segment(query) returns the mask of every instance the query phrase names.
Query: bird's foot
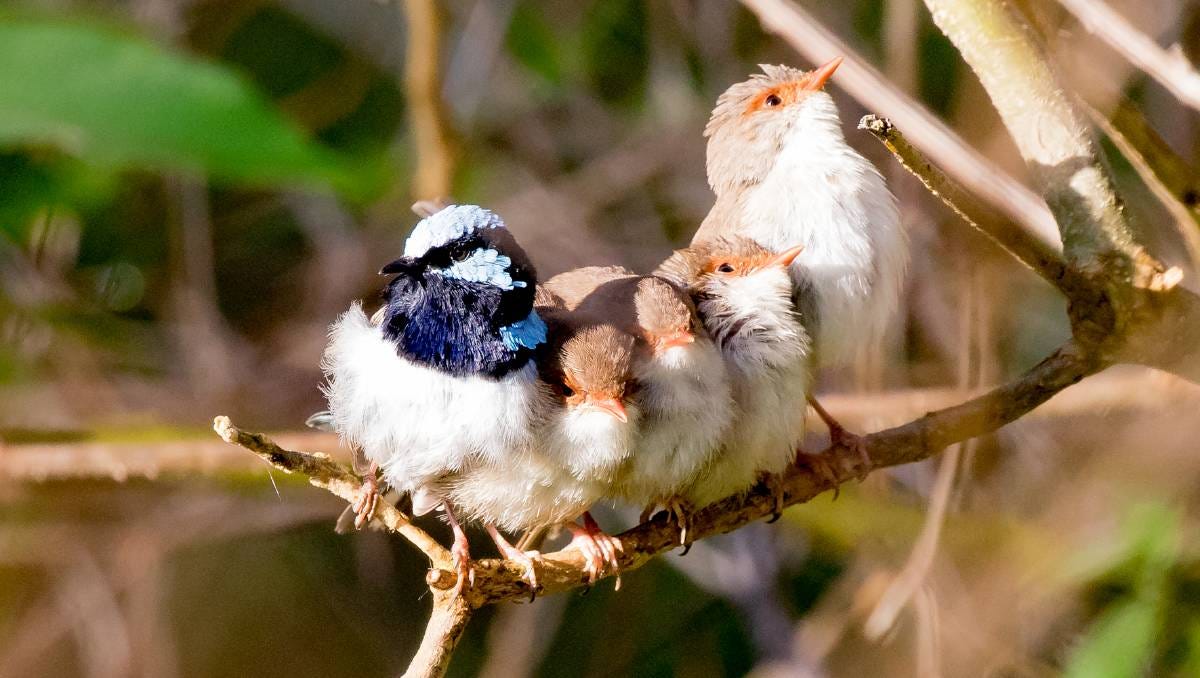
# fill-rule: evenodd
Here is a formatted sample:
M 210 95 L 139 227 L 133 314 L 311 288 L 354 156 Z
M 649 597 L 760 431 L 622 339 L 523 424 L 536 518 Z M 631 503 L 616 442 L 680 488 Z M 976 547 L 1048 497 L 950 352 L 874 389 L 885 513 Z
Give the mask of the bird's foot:
M 786 506 L 785 490 L 782 476 L 775 474 L 767 473 L 763 473 L 760 477 L 759 481 L 769 492 L 772 502 L 772 517 L 766 522 L 773 523 L 780 519 Z
M 653 517 L 655 510 L 658 506 L 658 502 L 651 502 L 640 512 L 638 523 L 643 524 L 649 521 Z
M 691 525 L 691 514 L 695 509 L 688 501 L 681 497 L 675 496 L 669 498 L 662 502 L 655 501 L 650 503 L 644 508 L 639 517 L 639 524 L 646 523 L 653 517 L 655 511 L 661 504 L 666 511 L 668 519 L 675 522 L 680 534 L 679 543 L 686 547 L 682 554 L 686 554 L 691 544 L 689 533 Z
M 856 477 L 860 482 L 866 478 L 868 472 L 872 465 L 872 461 L 864 437 L 846 430 L 839 425 L 836 429 L 831 429 L 831 445 L 835 448 L 848 451 L 854 453 L 861 464 L 857 469 Z
M 690 537 L 691 523 L 691 517 L 694 507 L 684 498 L 674 495 L 666 500 L 665 505 L 670 518 L 674 520 L 679 530 L 679 543 L 685 547 L 684 555 L 690 549 L 691 543 Z
M 362 478 L 362 486 L 359 496 L 350 507 L 355 515 L 354 526 L 356 530 L 361 530 L 374 516 L 380 497 L 380 490 L 377 475 L 378 468 L 377 464 L 372 463 Z
M 450 549 L 454 567 L 457 573 L 457 580 L 453 592 L 456 597 L 462 594 L 468 586 L 473 587 L 475 582 L 475 572 L 469 549 L 469 542 L 465 531 L 458 522 L 448 505 L 444 505 L 444 509 L 453 534 L 453 542 Z
M 486 529 L 503 557 L 518 563 L 524 570 L 523 577 L 530 587 L 530 601 L 535 600 L 540 588 L 537 575 L 536 562 L 541 557 L 541 553 L 535 550 L 531 551 L 524 551 L 512 545 L 498 530 L 495 526 L 488 524 Z
M 840 494 L 840 486 L 841 480 L 837 466 L 838 458 L 835 454 L 813 454 L 800 449 L 796 458 L 796 464 L 808 467 L 817 476 L 833 488 L 835 501 Z
M 570 521 L 564 525 L 574 536 L 567 548 L 573 547 L 581 552 L 585 560 L 584 568 L 589 584 L 595 583 L 608 569 L 617 574 L 616 588 L 620 589 L 620 570 L 619 555 L 624 553 L 620 540 L 604 533 L 589 513 L 585 512 L 583 516 L 583 527 Z

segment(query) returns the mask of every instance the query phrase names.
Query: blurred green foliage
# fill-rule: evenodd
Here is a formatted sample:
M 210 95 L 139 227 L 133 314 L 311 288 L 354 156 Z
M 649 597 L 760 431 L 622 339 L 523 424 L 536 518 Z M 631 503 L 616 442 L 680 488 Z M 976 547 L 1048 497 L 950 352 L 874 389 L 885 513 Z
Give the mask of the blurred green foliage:
M 1116 542 L 1085 550 L 1067 563 L 1067 570 L 1083 580 L 1092 594 L 1092 621 L 1069 655 L 1064 674 L 1070 678 L 1120 678 L 1143 675 L 1197 675 L 1186 671 L 1200 662 L 1200 648 L 1194 631 L 1200 623 L 1200 599 L 1196 595 L 1194 564 L 1182 549 L 1182 514 L 1158 501 L 1131 505 L 1126 513 Z
M 6 18 L 0 26 L 0 145 L 46 145 L 103 167 L 140 166 L 202 173 L 212 177 L 258 185 L 276 184 L 329 185 L 347 194 L 363 196 L 378 190 L 380 177 L 371 163 L 353 163 L 312 142 L 268 104 L 262 95 L 226 67 L 173 54 L 129 33 L 93 23 L 37 18 Z

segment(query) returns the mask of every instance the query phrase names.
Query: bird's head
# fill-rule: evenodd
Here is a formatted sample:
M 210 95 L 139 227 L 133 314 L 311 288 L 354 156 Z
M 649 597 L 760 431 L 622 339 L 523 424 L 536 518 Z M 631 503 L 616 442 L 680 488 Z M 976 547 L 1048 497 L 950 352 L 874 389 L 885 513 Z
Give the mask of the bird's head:
M 705 241 L 677 251 L 655 273 L 687 290 L 696 305 L 698 314 L 712 340 L 724 351 L 734 347 L 774 345 L 779 348 L 794 347 L 804 330 L 799 324 L 793 300 L 793 284 L 789 268 L 803 248 L 796 247 L 780 252 L 772 252 L 748 238 L 736 236 Z
M 473 205 L 451 205 L 421 220 L 406 242 L 404 256 L 384 266 L 380 273 L 394 275 L 385 292 L 386 305 L 379 315 L 382 332 L 406 358 L 455 374 L 484 374 L 499 377 L 526 364 L 546 339 L 546 327 L 533 308 L 537 274 L 525 253 L 495 213 Z
M 532 304 L 536 281 L 536 272 L 528 257 L 495 213 L 474 205 L 451 205 L 421 220 L 405 243 L 404 256 L 384 266 L 380 274 L 394 274 L 401 283 L 420 280 L 430 275 L 499 293 L 514 309 L 516 316 L 508 320 L 516 321 L 528 314 Z M 419 290 L 425 286 L 406 286 L 410 289 Z
M 803 250 L 801 245 L 779 252 L 774 252 L 743 236 L 730 236 L 701 242 L 675 252 L 656 270 L 656 275 L 687 291 L 695 299 L 700 300 L 715 296 L 729 296 L 732 289 L 744 286 L 746 279 L 756 279 L 762 287 L 776 287 L 784 291 L 791 288 L 789 268 Z
M 631 378 L 634 337 L 607 323 L 602 323 L 573 330 L 562 344 L 557 357 L 558 368 L 552 382 L 562 399 L 569 414 L 576 417 L 600 415 L 613 418 L 624 424 L 629 420 L 628 405 L 634 390 Z
M 639 279 L 634 295 L 637 328 L 644 342 L 655 358 L 676 363 L 688 347 L 694 345 L 697 338 L 697 332 L 702 331 L 693 307 L 686 293 L 666 280 L 655 276 L 646 276 Z
M 783 150 L 795 135 L 829 135 L 835 140 L 843 139 L 835 103 L 823 88 L 843 59 L 838 57 L 811 71 L 805 71 L 782 65 L 761 65 L 763 72 L 731 86 L 719 98 L 704 132 L 707 139 L 707 166 L 709 183 L 718 196 L 727 191 L 754 184 L 763 179 Z

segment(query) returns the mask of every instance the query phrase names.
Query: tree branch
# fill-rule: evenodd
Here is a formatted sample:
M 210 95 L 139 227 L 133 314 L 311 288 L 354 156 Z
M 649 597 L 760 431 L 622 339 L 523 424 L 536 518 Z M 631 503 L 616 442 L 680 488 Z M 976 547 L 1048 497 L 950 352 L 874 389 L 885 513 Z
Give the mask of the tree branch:
M 920 180 L 931 193 L 937 197 L 968 224 L 987 236 L 1011 255 L 1053 285 L 1062 289 L 1067 283 L 1068 271 L 1060 254 L 1054 249 L 1042 242 L 1001 225 L 977 208 L 976 201 L 959 184 L 926 159 L 889 120 L 868 114 L 861 119 L 858 128 L 868 131 L 890 150 L 905 168 Z
M 281 448 L 265 435 L 247 432 L 235 426 L 227 416 L 217 416 L 214 420 L 214 429 L 220 437 L 228 443 L 238 445 L 252 452 L 285 473 L 299 473 L 308 477 L 310 484 L 328 491 L 350 503 L 354 503 L 362 488 L 362 480 L 346 468 L 334 462 L 326 455 L 292 451 Z M 409 518 L 389 503 L 380 501 L 373 518 L 390 530 L 406 538 L 425 554 L 436 566 L 449 568 L 453 565 L 450 553 L 426 532 L 410 522 Z
M 936 454 L 949 445 L 993 431 L 1027 413 L 1063 389 L 1102 369 L 1105 364 L 1068 343 L 1019 379 L 959 405 L 926 415 L 912 422 L 864 437 L 870 463 L 866 463 L 857 452 L 834 447 L 826 451 L 818 463 L 808 456 L 786 473 L 783 484 L 785 506 L 806 502 L 822 492 L 877 469 L 917 461 Z M 215 427 L 226 441 L 246 447 L 282 470 L 309 473 L 312 484 L 324 488 L 351 502 L 356 496 L 361 482 L 350 472 L 322 456 L 282 450 L 263 435 L 241 432 L 225 417 L 217 417 Z M 697 539 L 726 533 L 772 514 L 775 505 L 771 493 L 761 485 L 742 496 L 734 496 L 699 510 L 693 517 L 692 531 Z M 470 608 L 529 597 L 521 564 L 506 560 L 482 559 L 475 563 L 476 582 L 462 597 Z M 678 547 L 678 530 L 661 513 L 652 520 L 619 535 L 624 551 L 619 560 L 624 573 L 635 570 L 656 556 Z M 543 593 L 559 593 L 587 585 L 583 559 L 578 551 L 570 549 L 544 555 L 537 565 Z M 401 523 L 389 518 L 383 522 L 415 544 L 434 561 L 427 581 L 436 594 L 445 594 L 457 581 L 444 548 L 427 546 L 428 534 L 409 524 L 400 516 Z M 438 623 L 454 630 L 443 609 Z
M 1058 224 L 1067 260 L 1082 270 L 1106 273 L 1110 278 L 1131 279 L 1130 265 L 1139 250 L 1120 211 L 1119 202 L 1108 176 L 1098 162 L 1092 137 L 1084 120 L 1078 115 L 1034 40 L 1032 32 L 1000 0 L 924 0 L 936 25 L 945 33 L 981 81 L 1035 179 Z
M 1074 335 L 1081 346 L 1111 362 L 1135 362 L 1167 370 L 1200 383 L 1200 298 L 1177 285 L 1182 275 L 1177 269 L 1168 269 L 1136 243 L 1112 183 L 1097 154 L 1091 133 L 1033 39 L 1033 31 L 1000 0 L 925 0 L 934 20 L 978 76 L 1033 174 L 1059 226 L 1068 268 L 1093 284 L 1071 291 L 1068 310 Z
M 1086 109 L 1089 117 L 1117 147 L 1134 168 L 1147 186 L 1172 214 L 1192 258 L 1194 267 L 1200 269 L 1200 178 L 1190 167 L 1151 126 L 1142 113 L 1135 108 L 1129 100 L 1121 99 L 1107 116 L 1089 105 Z
M 1124 17 L 1100 0 L 1059 0 L 1060 4 L 1078 20 L 1085 30 L 1097 36 L 1129 61 L 1159 83 L 1187 106 L 1200 111 L 1200 75 L 1182 54 L 1163 49 L 1152 39 L 1134 26 Z
M 431 616 L 426 628 L 420 645 L 402 678 L 439 678 L 446 673 L 452 654 L 472 615 L 473 609 L 464 598 L 445 591 L 435 591 Z

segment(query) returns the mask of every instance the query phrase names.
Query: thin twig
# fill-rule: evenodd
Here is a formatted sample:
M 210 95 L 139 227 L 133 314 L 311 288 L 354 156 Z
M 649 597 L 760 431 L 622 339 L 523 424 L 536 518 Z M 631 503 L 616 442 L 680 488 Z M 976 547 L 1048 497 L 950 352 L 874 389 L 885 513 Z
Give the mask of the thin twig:
M 228 443 L 238 445 L 256 454 L 276 468 L 287 473 L 300 473 L 307 476 L 312 485 L 325 489 L 350 503 L 354 503 L 362 490 L 362 480 L 346 468 L 334 462 L 326 455 L 292 451 L 281 448 L 264 435 L 245 431 L 235 426 L 227 416 L 219 416 L 214 419 L 214 429 L 220 437 Z M 426 532 L 409 521 L 408 517 L 386 502 L 379 502 L 374 518 L 388 529 L 405 537 L 426 555 L 436 568 L 449 568 L 452 564 L 450 553 Z
M 1078 20 L 1085 30 L 1098 37 L 1169 91 L 1184 104 L 1200 111 L 1200 75 L 1180 52 L 1164 50 L 1151 38 L 1135 27 L 1124 17 L 1100 0 L 1059 0 L 1060 4 Z
M 862 118 L 858 127 L 869 132 L 890 150 L 905 168 L 920 180 L 931 193 L 937 197 L 967 223 L 987 236 L 1014 257 L 1056 287 L 1062 287 L 1067 276 L 1066 267 L 1060 254 L 1040 240 L 1033 239 L 1004 225 L 1000 225 L 982 213 L 969 193 L 957 182 L 927 160 L 888 119 L 869 114 Z
M 1191 257 L 1195 271 L 1200 269 L 1200 177 L 1191 168 L 1150 125 L 1143 114 L 1126 99 L 1121 99 L 1107 116 L 1091 106 L 1086 106 L 1086 111 L 1092 120 L 1117 147 L 1147 186 L 1172 215 Z

